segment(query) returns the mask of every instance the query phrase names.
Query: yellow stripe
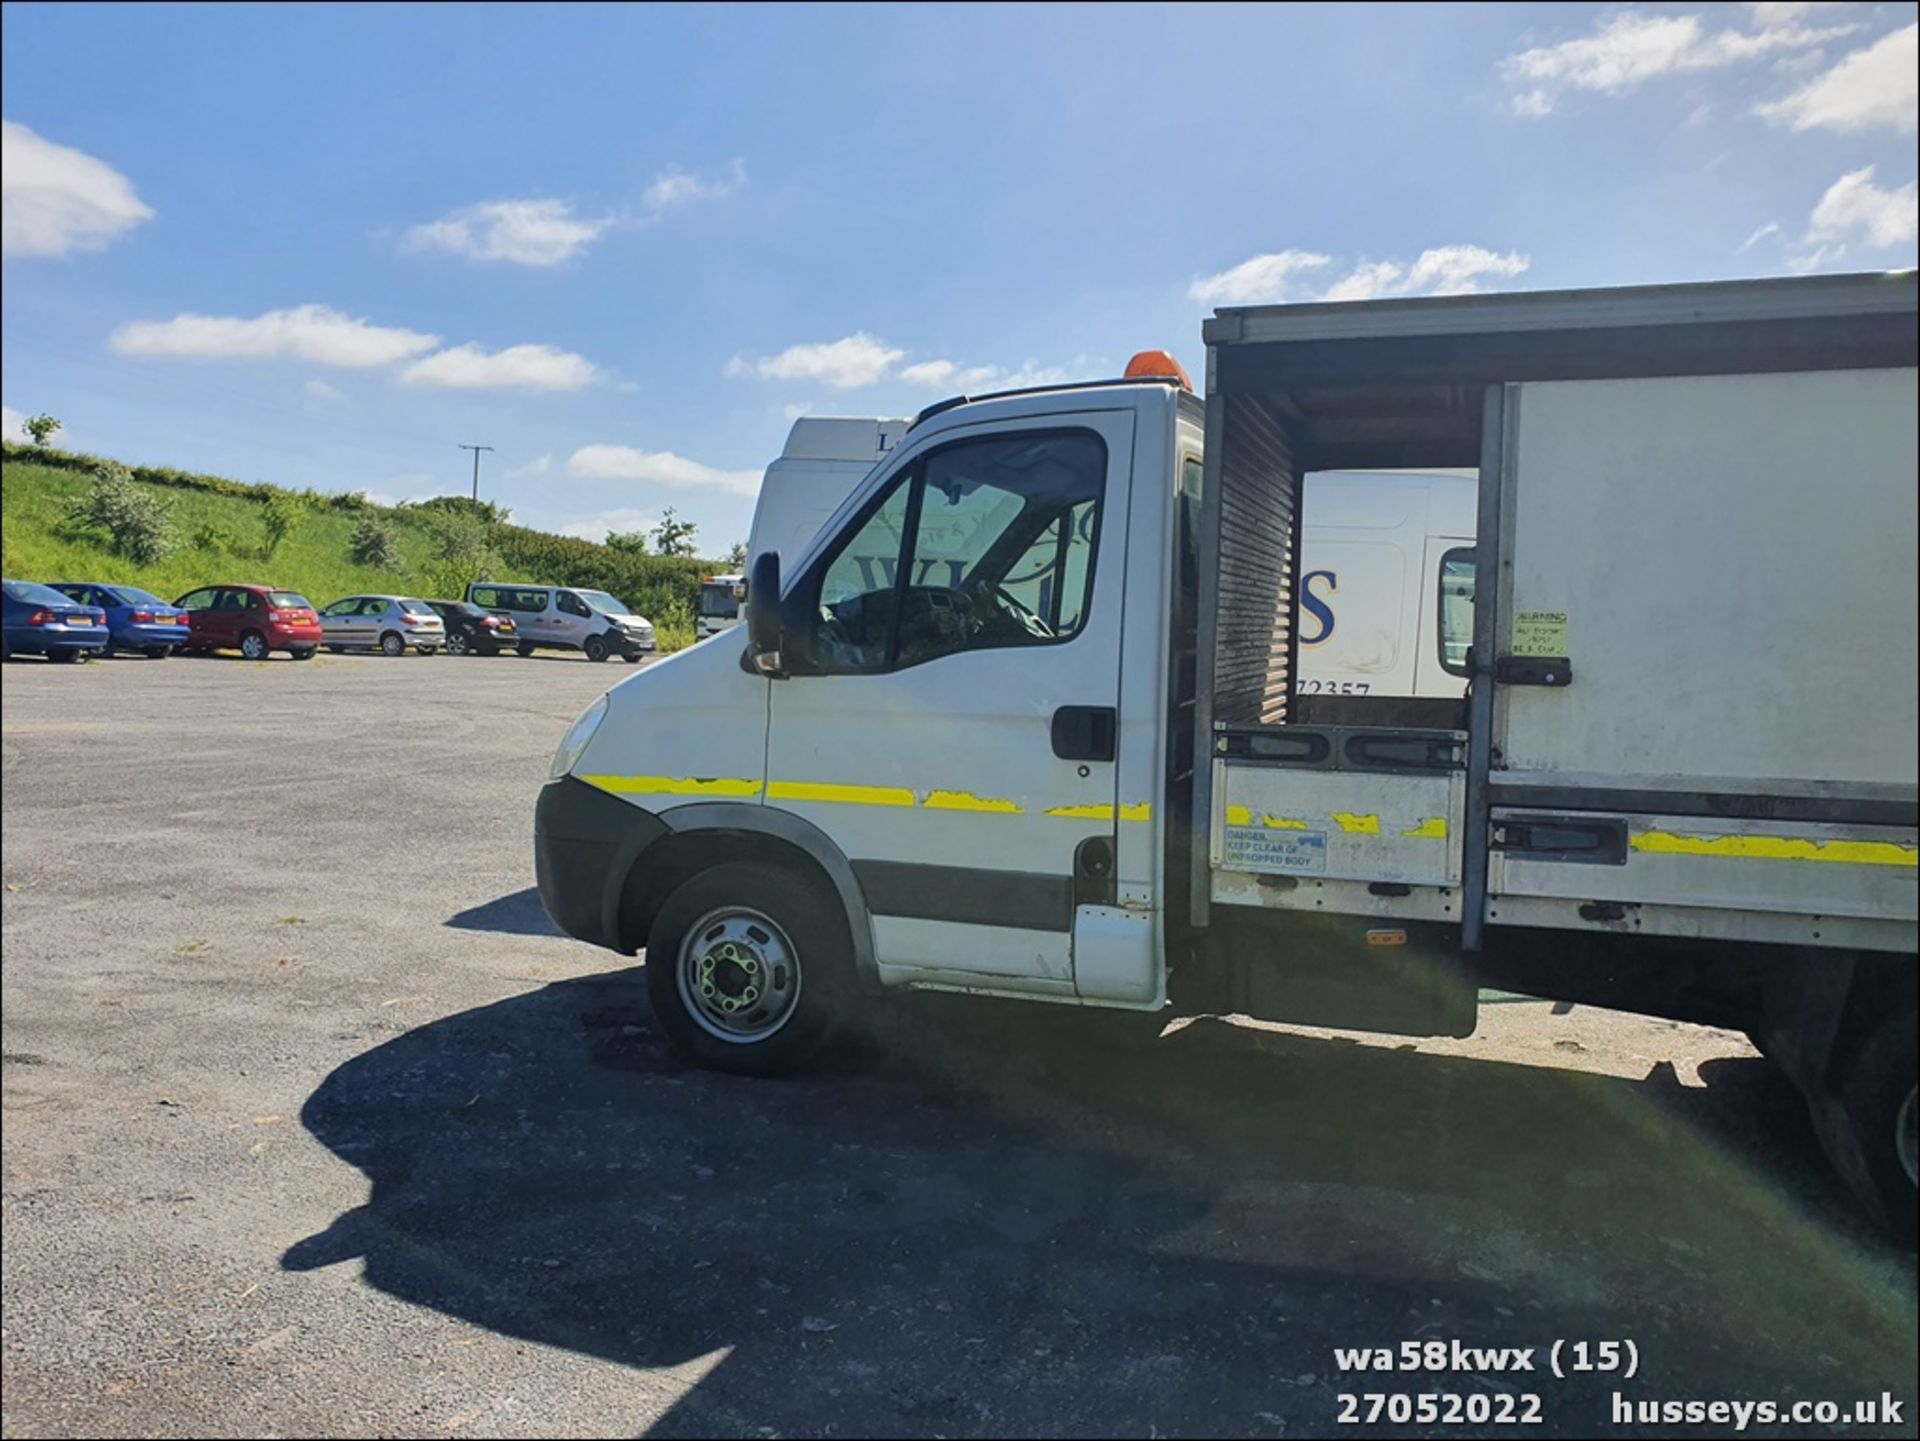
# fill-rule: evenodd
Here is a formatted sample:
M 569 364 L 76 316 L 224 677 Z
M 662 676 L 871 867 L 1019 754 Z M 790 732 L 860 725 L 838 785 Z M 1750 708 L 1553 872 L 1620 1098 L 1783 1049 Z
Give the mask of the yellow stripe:
M 1305 830 L 1309 829 L 1306 819 L 1268 814 L 1261 817 L 1265 828 L 1291 830 Z
M 1242 805 L 1228 805 L 1226 813 L 1226 823 L 1230 825 L 1243 826 L 1249 826 L 1253 824 L 1253 813 L 1250 808 Z
M 1867 865 L 1916 867 L 1916 846 L 1910 843 L 1841 840 L 1819 841 L 1803 838 L 1740 835 L 1696 836 L 1649 830 L 1630 837 L 1632 850 L 1655 854 L 1709 856 L 1727 858 L 1831 862 Z
M 1378 814 L 1360 814 L 1348 812 L 1332 812 L 1329 817 L 1344 831 L 1349 833 L 1378 835 L 1380 831 L 1380 822 Z
M 904 788 L 877 786 L 788 781 L 772 781 L 767 788 L 768 798 L 807 802 L 913 807 L 917 803 L 913 791 Z
M 965 791 L 936 790 L 929 792 L 923 804 L 926 808 L 934 809 L 1011 814 L 1023 814 L 1022 806 L 1009 799 L 981 797 Z
M 758 795 L 761 789 L 760 781 L 744 778 L 719 778 L 652 776 L 585 775 L 578 778 L 611 794 L 654 794 L 718 796 L 742 798 Z
M 1414 826 L 1401 830 L 1401 836 L 1412 838 L 1432 838 L 1445 839 L 1448 833 L 1447 824 L 1445 817 L 1430 817 Z
M 1149 803 L 1125 803 L 1120 806 L 1118 819 L 1122 822 L 1145 822 L 1151 820 L 1151 807 Z

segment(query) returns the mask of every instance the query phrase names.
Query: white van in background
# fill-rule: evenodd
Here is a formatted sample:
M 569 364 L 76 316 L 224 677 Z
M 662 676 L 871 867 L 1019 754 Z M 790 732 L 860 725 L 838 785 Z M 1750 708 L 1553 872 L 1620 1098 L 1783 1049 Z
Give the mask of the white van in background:
M 513 618 L 517 630 L 516 649 L 524 657 L 542 648 L 581 650 L 590 661 L 603 661 L 616 654 L 631 663 L 656 649 L 653 625 L 645 618 L 632 613 L 627 604 L 604 592 L 587 589 L 482 581 L 469 584 L 465 600 L 493 613 Z
M 1455 642 L 1450 655 L 1436 637 L 1442 605 L 1470 614 L 1477 478 L 1468 470 L 1428 472 L 1313 472 L 1305 477 L 1298 690 L 1300 694 L 1456 697 L 1465 691 L 1465 645 Z M 769 466 L 759 495 L 747 554 L 777 551 L 789 560 L 799 556 L 828 517 L 886 455 L 911 423 L 905 420 L 803 417 L 795 422 L 782 455 Z M 728 612 L 715 576 L 712 615 L 704 590 L 698 632 L 703 639 L 739 622 L 739 602 Z
M 704 640 L 739 623 L 745 594 L 745 574 L 727 574 L 707 577 L 702 583 L 696 610 L 696 640 Z

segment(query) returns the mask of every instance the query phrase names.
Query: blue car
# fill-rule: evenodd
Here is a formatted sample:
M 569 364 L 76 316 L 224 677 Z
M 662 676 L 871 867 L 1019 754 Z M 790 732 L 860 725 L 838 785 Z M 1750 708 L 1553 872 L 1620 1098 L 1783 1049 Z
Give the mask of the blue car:
M 8 580 L 0 582 L 0 593 L 4 598 L 0 611 L 4 640 L 0 658 L 10 659 L 16 654 L 42 654 L 55 661 L 74 662 L 104 651 L 110 642 L 105 613 L 100 608 L 75 602 L 67 596 L 44 585 Z
M 103 654 L 112 655 L 116 649 L 138 652 L 159 660 L 187 641 L 190 632 L 187 617 L 179 608 L 142 589 L 130 585 L 56 582 L 50 587 L 77 603 L 103 609 L 110 638 Z

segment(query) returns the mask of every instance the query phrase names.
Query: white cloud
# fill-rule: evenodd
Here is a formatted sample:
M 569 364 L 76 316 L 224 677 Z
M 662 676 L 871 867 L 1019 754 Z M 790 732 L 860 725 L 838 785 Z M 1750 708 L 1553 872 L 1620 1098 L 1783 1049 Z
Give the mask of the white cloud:
M 734 377 L 757 376 L 764 379 L 819 382 L 837 389 L 852 389 L 871 385 L 881 380 L 905 352 L 861 331 L 832 342 L 794 345 L 774 356 L 751 359 L 736 355 L 725 368 L 726 375 Z
M 476 344 L 469 343 L 436 352 L 407 366 L 400 374 L 402 384 L 455 389 L 519 389 L 537 391 L 564 391 L 591 384 L 599 375 L 597 368 L 580 355 L 543 344 L 518 344 L 489 354 Z
M 298 359 L 312 363 L 349 368 L 379 367 L 411 357 L 440 343 L 437 336 L 402 329 L 380 327 L 317 303 L 250 318 L 209 316 L 186 313 L 164 322 L 135 322 L 122 326 L 110 336 L 109 347 L 123 356 L 193 358 Z
M 1328 301 L 1367 300 L 1390 296 L 1463 294 L 1481 290 L 1484 282 L 1510 279 L 1527 271 L 1530 260 L 1517 252 L 1499 253 L 1479 246 L 1462 244 L 1428 248 L 1410 262 L 1394 260 L 1361 260 L 1317 295 L 1288 295 L 1293 275 L 1304 269 L 1318 269 L 1332 263 L 1332 257 L 1291 251 L 1261 257 L 1189 287 L 1189 295 L 1198 300 L 1220 299 L 1229 305 L 1298 298 Z M 1264 263 L 1304 255 L 1307 262 L 1275 267 Z M 1022 384 L 1050 384 L 1049 378 L 1018 381 Z
M 1527 49 L 1502 61 L 1502 72 L 1517 92 L 1510 106 L 1516 115 L 1535 118 L 1551 112 L 1561 94 L 1570 89 L 1619 96 L 1658 76 L 1716 69 L 1778 53 L 1800 51 L 1855 31 L 1857 24 L 1814 27 L 1799 23 L 1808 6 L 1750 7 L 1756 29 L 1709 29 L 1701 15 L 1654 15 L 1628 9 L 1607 15 L 1592 34 L 1552 45 Z
M 46 140 L 31 129 L 12 121 L 0 122 L 0 253 L 17 257 L 54 257 L 104 249 L 111 241 L 154 216 L 154 211 L 139 199 L 131 182 L 113 167 L 81 151 Z
M 532 461 L 507 469 L 504 473 L 504 478 L 510 480 L 524 480 L 541 478 L 547 475 L 551 468 L 552 459 L 550 454 L 543 454 Z
M 1920 23 L 1885 35 L 1871 45 L 1847 54 L 1832 68 L 1782 100 L 1757 106 L 1757 113 L 1798 131 L 1820 128 L 1844 132 L 1884 128 L 1911 135 L 1920 121 Z
M 611 217 L 591 218 L 576 216 L 567 201 L 534 198 L 483 202 L 407 230 L 402 242 L 405 250 L 442 250 L 482 261 L 503 261 L 533 267 L 550 267 L 564 263 L 588 247 L 615 223 Z
M 1303 271 L 1317 269 L 1331 263 L 1331 257 L 1307 251 L 1286 250 L 1255 257 L 1220 273 L 1194 280 L 1188 288 L 1188 298 L 1204 304 L 1239 305 L 1284 301 L 1295 276 Z
M 1065 368 L 1041 365 L 1030 358 L 1018 369 L 1009 371 L 993 365 L 961 366 L 951 360 L 938 359 L 902 367 L 897 378 L 910 384 L 957 393 L 977 394 L 985 392 L 1011 390 L 1066 383 L 1072 378 Z
M 558 529 L 559 534 L 601 543 L 609 532 L 624 533 L 651 531 L 658 523 L 658 517 L 651 512 L 630 508 L 618 508 L 603 511 L 562 524 Z
M 303 392 L 313 398 L 329 402 L 338 402 L 346 399 L 345 393 L 323 380 L 317 379 L 309 379 L 302 384 Z
M 746 175 L 744 162 L 736 158 L 724 174 L 712 178 L 672 166 L 661 172 L 644 193 L 643 200 L 652 217 L 698 201 L 726 198 L 745 185 Z
M 0 405 L 0 437 L 11 443 L 28 443 L 31 439 L 24 427 L 25 415 L 11 406 Z
M 1758 227 L 1751 233 L 1735 253 L 1743 253 L 1767 237 L 1778 234 L 1782 228 L 1777 222 L 1769 221 Z
M 746 495 L 757 494 L 762 478 L 761 471 L 724 471 L 669 452 L 649 452 L 625 446 L 597 444 L 580 447 L 567 459 L 567 473 L 581 478 L 647 481 L 681 489 L 715 489 Z
M 1884 189 L 1873 184 L 1875 167 L 1871 165 L 1845 174 L 1826 191 L 1811 213 L 1806 239 L 1809 244 L 1820 245 L 1859 241 L 1873 248 L 1886 248 L 1913 241 L 1920 232 L 1920 194 L 1913 180 L 1896 189 Z

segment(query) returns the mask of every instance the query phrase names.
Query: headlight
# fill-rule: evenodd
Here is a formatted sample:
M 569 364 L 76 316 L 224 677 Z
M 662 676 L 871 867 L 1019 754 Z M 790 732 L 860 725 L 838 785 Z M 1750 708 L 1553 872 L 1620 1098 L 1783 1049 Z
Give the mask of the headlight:
M 556 751 L 550 766 L 550 778 L 560 778 L 570 774 L 608 712 L 609 706 L 607 696 L 603 694 L 592 702 L 572 724 Z

